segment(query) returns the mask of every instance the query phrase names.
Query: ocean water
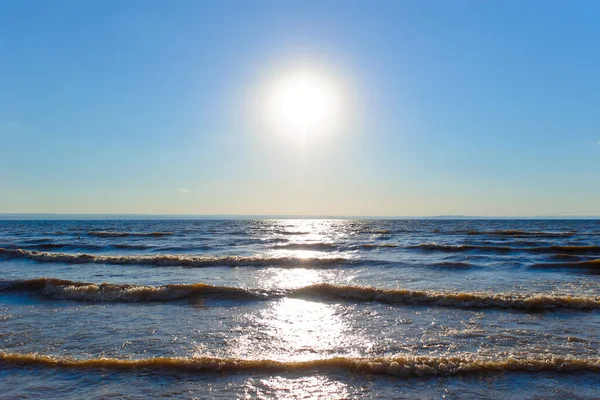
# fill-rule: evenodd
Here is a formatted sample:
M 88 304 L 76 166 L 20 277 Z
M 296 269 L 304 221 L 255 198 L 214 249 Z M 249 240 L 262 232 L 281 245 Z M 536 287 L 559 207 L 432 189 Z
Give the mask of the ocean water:
M 600 221 L 518 220 L 284 220 L 164 221 L 0 221 L 0 398 L 143 398 L 165 396 L 185 398 L 499 398 L 512 399 L 543 398 L 600 399 Z

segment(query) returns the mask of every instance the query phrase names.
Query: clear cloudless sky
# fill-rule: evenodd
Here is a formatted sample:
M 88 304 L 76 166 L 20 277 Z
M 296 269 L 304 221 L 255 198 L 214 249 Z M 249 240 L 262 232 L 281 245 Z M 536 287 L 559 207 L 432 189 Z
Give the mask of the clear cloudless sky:
M 210 214 L 278 214 L 408 216 L 452 214 L 498 216 L 556 215 L 600 215 L 600 1 L 505 0 L 483 1 L 326 1 L 173 1 L 131 0 L 60 1 L 0 0 L 0 212 Z M 344 89 L 343 130 L 300 144 L 275 134 L 267 134 L 255 110 L 272 75 L 298 69 L 323 72 Z

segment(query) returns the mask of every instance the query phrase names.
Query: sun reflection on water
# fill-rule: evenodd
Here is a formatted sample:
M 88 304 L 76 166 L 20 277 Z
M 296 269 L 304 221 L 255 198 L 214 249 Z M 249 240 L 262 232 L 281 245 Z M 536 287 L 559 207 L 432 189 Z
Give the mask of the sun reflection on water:
M 321 358 L 348 352 L 349 344 L 358 342 L 352 338 L 352 329 L 345 317 L 346 313 L 345 305 L 285 297 L 271 302 L 252 313 L 244 316 L 240 323 L 240 334 L 228 341 L 229 349 L 233 356 L 241 358 L 264 359 L 274 359 L 284 361 L 297 361 Z M 276 289 L 292 289 L 335 280 L 335 274 L 331 271 L 308 269 L 292 269 L 270 268 L 261 273 L 261 286 Z
M 348 317 L 350 305 L 286 297 L 282 297 L 251 308 L 237 319 L 235 328 L 228 332 L 221 354 L 229 357 L 258 360 L 263 359 L 286 361 L 305 361 L 340 356 L 360 356 L 373 344 L 356 330 L 356 322 Z M 351 239 L 352 232 L 346 220 L 274 220 L 263 221 L 254 226 L 254 238 L 272 246 L 265 253 L 271 256 L 307 259 L 306 268 L 288 268 L 276 266 L 255 271 L 245 284 L 249 287 L 283 291 L 323 283 L 348 284 L 355 274 L 346 272 L 340 275 L 339 269 L 313 269 L 309 259 L 334 257 L 346 259 L 354 256 L 348 250 L 342 254 L 337 245 Z M 303 390 L 300 381 L 273 377 L 261 383 L 268 389 L 282 384 L 299 395 L 305 394 L 310 398 L 310 391 Z M 301 382 L 315 386 L 330 386 L 339 392 L 343 391 L 343 387 L 314 376 Z
M 311 269 L 298 268 L 290 269 L 271 268 L 261 272 L 262 286 L 268 289 L 291 289 L 303 287 L 324 282 L 330 280 L 327 278 L 333 278 L 331 272 Z
M 274 243 L 267 251 L 268 256 L 279 257 L 287 257 L 299 259 L 332 258 L 355 258 L 355 251 L 348 251 L 349 238 L 353 233 L 349 226 L 347 221 L 335 220 L 274 220 L 268 222 L 267 226 L 262 229 L 260 240 Z
M 342 312 L 339 305 L 326 304 L 291 298 L 285 298 L 275 302 L 269 307 L 260 311 L 256 314 L 248 316 L 252 328 L 230 341 L 230 349 L 235 357 L 258 359 L 273 359 L 283 361 L 302 361 L 316 359 L 333 355 L 347 348 L 349 340 L 347 336 L 350 328 L 341 316 Z
M 265 379 L 260 379 L 251 378 L 246 381 L 245 386 L 245 390 L 246 398 L 259 398 L 264 399 L 268 398 L 289 399 L 301 399 L 318 398 L 339 399 L 348 398 L 350 392 L 347 384 L 327 376 L 318 375 L 293 378 L 276 376 Z
M 285 236 L 291 243 L 309 243 L 313 242 L 330 243 L 338 242 L 348 237 L 352 233 L 348 228 L 350 223 L 346 220 L 320 220 L 312 219 L 308 220 L 301 219 L 297 220 L 277 220 L 269 221 L 269 228 L 266 232 L 272 235 Z
M 337 306 L 307 301 L 306 300 L 286 298 L 277 303 L 274 307 L 266 311 L 264 316 L 269 328 L 288 350 L 292 352 L 296 357 L 306 359 L 318 358 L 321 353 L 344 347 L 345 333 L 347 329 L 345 322 L 336 311 Z

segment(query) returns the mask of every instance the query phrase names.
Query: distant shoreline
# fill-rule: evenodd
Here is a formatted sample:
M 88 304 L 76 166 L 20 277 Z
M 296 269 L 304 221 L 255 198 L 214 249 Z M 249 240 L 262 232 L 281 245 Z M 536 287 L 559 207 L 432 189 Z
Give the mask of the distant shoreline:
M 4 221 L 17 220 L 135 220 L 248 220 L 275 219 L 351 219 L 374 220 L 599 220 L 600 216 L 478 216 L 456 215 L 421 216 L 354 216 L 304 215 L 234 214 L 197 215 L 189 214 L 66 214 L 44 213 L 0 213 L 0 220 Z

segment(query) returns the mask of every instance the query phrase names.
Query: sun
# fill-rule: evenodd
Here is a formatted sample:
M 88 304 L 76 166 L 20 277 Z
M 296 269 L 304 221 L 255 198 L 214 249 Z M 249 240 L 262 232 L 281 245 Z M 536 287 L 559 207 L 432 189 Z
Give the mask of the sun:
M 303 70 L 302 71 L 285 76 L 273 84 L 268 101 L 268 114 L 275 130 L 286 135 L 304 142 L 310 137 L 323 134 L 332 131 L 339 122 L 341 97 L 338 90 L 333 81 L 329 80 L 322 76 Z

